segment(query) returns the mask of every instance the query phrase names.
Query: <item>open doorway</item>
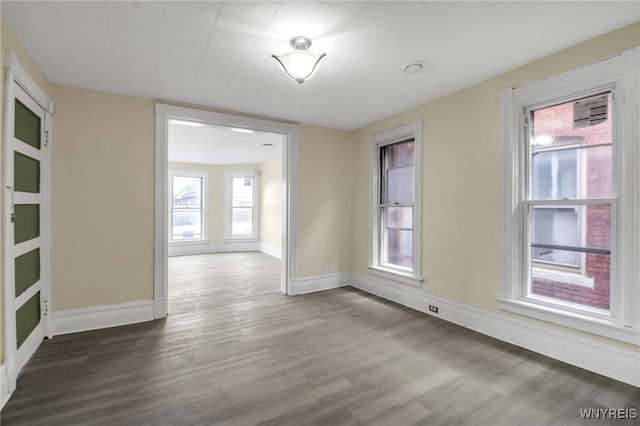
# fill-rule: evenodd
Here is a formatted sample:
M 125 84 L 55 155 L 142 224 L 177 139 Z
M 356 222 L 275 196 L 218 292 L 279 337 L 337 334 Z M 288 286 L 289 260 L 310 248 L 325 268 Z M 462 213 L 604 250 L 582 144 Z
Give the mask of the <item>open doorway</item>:
M 234 262 L 240 262 L 240 270 L 248 265 L 269 276 L 283 294 L 289 294 L 289 284 L 293 276 L 292 214 L 293 172 L 291 160 L 296 141 L 295 126 L 274 122 L 173 106 L 156 104 L 156 191 L 155 316 L 160 319 L 168 314 L 169 281 L 168 266 L 184 265 L 202 271 L 215 264 L 227 266 Z M 274 271 L 280 276 L 273 278 Z M 231 269 L 226 274 L 235 274 Z

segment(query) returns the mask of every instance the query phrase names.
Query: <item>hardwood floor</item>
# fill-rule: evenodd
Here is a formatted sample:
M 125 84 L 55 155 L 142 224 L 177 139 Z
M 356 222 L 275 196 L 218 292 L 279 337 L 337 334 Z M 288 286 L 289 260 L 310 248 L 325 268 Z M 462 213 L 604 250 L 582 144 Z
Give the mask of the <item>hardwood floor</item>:
M 579 408 L 640 408 L 639 389 L 533 353 L 350 288 L 345 288 L 290 298 L 279 293 L 279 261 L 260 253 L 228 253 L 170 258 L 170 316 L 165 320 L 56 337 L 43 343 L 18 380 L 18 388 L 1 413 L 2 425 L 35 424 L 72 425 L 352 425 L 574 425 L 637 424 L 638 420 L 581 420 Z

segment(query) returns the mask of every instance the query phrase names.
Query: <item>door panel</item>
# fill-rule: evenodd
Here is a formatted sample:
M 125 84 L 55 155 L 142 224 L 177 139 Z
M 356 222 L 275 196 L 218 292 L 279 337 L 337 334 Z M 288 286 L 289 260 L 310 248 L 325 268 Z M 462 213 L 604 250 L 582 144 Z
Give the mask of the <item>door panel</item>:
M 15 258 L 15 297 L 19 296 L 40 280 L 40 267 L 41 263 L 40 254 L 40 249 L 38 248 Z
M 41 146 L 42 121 L 40 116 L 33 111 L 16 97 L 15 102 L 15 129 L 14 134 L 15 138 L 39 150 Z
M 40 233 L 40 204 L 16 204 L 14 207 L 14 215 L 15 219 L 14 226 L 14 242 L 17 244 L 39 237 Z
M 20 348 L 24 342 L 29 336 L 34 329 L 38 326 L 41 320 L 40 292 L 37 293 L 16 310 L 16 343 L 18 348 Z
M 14 152 L 14 191 L 32 193 L 40 193 L 40 161 L 37 160 L 18 152 Z

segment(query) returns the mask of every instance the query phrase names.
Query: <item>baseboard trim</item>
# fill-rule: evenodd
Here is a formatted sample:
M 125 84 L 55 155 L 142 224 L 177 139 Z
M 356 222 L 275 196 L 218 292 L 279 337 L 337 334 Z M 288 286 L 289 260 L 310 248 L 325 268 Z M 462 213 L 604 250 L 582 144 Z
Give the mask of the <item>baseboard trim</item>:
M 341 273 L 337 273 L 314 276 L 302 278 L 292 281 L 292 290 L 291 295 L 305 294 L 342 287 L 349 285 L 350 279 L 350 273 L 346 272 Z
M 282 257 L 281 248 L 275 246 L 260 242 L 259 245 L 259 251 L 266 254 L 281 260 Z
M 5 363 L 0 364 L 0 409 L 2 409 L 5 405 L 9 399 L 11 395 L 9 388 L 9 375 L 6 362 Z
M 187 243 L 170 243 L 168 249 L 168 257 L 176 256 L 189 255 L 206 254 L 224 252 L 259 251 L 259 243 L 255 241 L 245 242 L 247 241 L 230 241 L 219 244 Z
M 154 301 L 147 301 L 133 302 L 110 305 L 106 305 L 61 311 L 53 311 L 51 316 L 53 335 L 59 335 L 106 328 L 125 325 L 154 320 L 156 311 L 156 306 Z
M 353 272 L 349 275 L 351 286 L 411 308 L 443 319 L 481 333 L 573 365 L 640 388 L 640 353 L 602 342 L 595 341 L 584 337 L 506 315 L 469 306 L 440 297 L 406 286 L 399 285 L 392 281 Z M 429 313 L 429 305 L 436 305 L 439 309 L 439 314 Z

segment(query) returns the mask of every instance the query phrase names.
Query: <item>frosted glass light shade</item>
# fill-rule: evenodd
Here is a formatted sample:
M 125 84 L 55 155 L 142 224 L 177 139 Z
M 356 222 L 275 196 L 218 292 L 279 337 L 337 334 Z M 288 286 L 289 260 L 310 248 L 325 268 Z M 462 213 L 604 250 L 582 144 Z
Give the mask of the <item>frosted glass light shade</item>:
M 301 84 L 313 76 L 317 70 L 319 63 L 327 54 L 316 55 L 305 50 L 311 45 L 310 39 L 303 37 L 294 37 L 290 42 L 294 49 L 293 51 L 278 56 L 272 55 L 279 65 L 288 76 Z

